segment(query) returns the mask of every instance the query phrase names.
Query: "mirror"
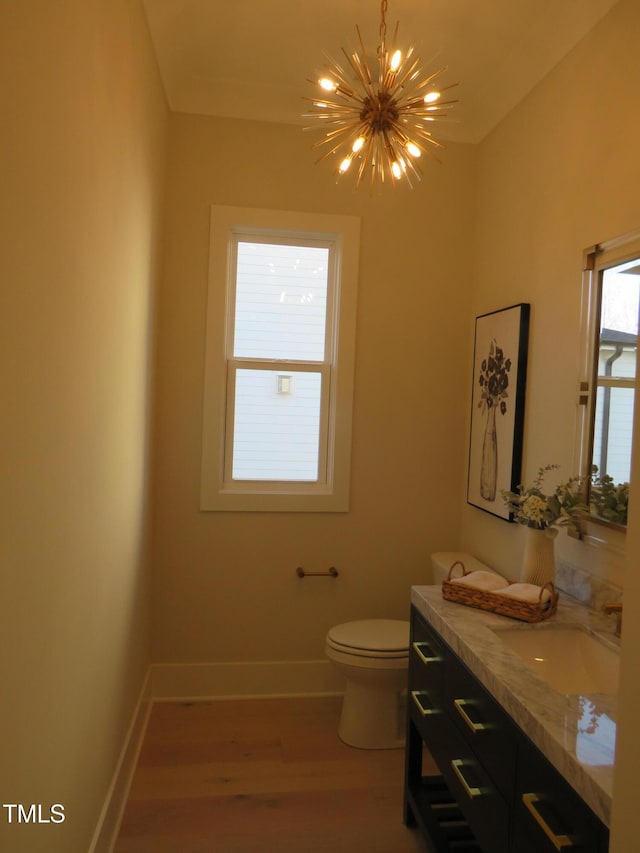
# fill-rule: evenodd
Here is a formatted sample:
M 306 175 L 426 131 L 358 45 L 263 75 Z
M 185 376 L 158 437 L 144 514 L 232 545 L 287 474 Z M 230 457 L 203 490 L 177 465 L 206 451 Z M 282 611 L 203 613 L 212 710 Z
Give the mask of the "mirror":
M 582 455 L 582 473 L 587 484 L 587 500 L 592 521 L 626 528 L 633 434 L 633 418 L 637 357 L 638 322 L 640 306 L 640 246 L 637 241 L 626 241 L 624 245 L 596 247 L 588 256 L 587 268 L 591 319 L 588 346 L 591 374 L 590 378 L 581 384 L 581 401 L 587 408 L 585 436 L 586 451 Z

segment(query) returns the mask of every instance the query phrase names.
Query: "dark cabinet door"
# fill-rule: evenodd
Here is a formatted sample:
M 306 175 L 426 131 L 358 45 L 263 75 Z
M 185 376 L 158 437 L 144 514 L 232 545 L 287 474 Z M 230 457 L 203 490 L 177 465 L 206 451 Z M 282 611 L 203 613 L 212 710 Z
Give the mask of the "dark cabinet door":
M 412 690 L 423 690 L 433 697 L 433 701 L 438 701 L 442 693 L 443 677 L 446 654 L 447 650 L 445 645 L 436 633 L 427 625 L 425 621 L 415 614 L 412 620 L 409 663 L 409 681 Z
M 515 795 L 513 806 L 513 830 L 512 849 L 540 853 L 553 853 L 560 850 L 570 853 L 606 853 L 608 846 L 608 833 L 603 825 L 575 791 L 525 736 L 521 734 L 521 741 L 519 745 Z
M 462 736 L 469 744 L 498 789 L 507 802 L 511 802 L 514 790 L 518 731 L 511 719 L 462 662 L 451 653 L 446 666 L 443 704 L 446 712 Z
M 462 738 L 448 716 L 442 715 L 438 738 L 428 743 L 430 751 L 440 770 L 448 788 L 464 816 L 481 848 L 489 853 L 507 853 L 509 846 L 509 809 L 507 804 L 475 753 L 464 738 Z

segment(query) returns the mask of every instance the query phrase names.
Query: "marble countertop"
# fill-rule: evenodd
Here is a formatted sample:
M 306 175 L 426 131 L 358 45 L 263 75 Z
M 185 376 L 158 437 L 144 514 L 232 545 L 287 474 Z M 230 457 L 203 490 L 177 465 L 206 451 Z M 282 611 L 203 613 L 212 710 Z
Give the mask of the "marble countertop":
M 513 651 L 499 639 L 499 629 L 518 628 L 528 631 L 542 630 L 553 624 L 580 625 L 619 649 L 619 641 L 614 635 L 614 620 L 590 609 L 561 593 L 557 613 L 542 623 L 530 624 L 445 600 L 440 586 L 413 586 L 411 602 L 559 772 L 575 789 L 598 817 L 609 827 L 610 822 L 617 711 L 617 697 L 603 694 L 563 695 L 553 690 Z

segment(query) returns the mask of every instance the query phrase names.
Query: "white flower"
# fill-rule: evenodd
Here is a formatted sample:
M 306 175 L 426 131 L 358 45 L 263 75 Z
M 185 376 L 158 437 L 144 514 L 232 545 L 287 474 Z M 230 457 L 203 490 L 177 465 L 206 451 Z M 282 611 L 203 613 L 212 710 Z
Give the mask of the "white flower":
M 534 493 L 525 498 L 522 504 L 521 511 L 522 515 L 529 520 L 539 523 L 543 521 L 545 513 L 547 509 L 547 502 Z

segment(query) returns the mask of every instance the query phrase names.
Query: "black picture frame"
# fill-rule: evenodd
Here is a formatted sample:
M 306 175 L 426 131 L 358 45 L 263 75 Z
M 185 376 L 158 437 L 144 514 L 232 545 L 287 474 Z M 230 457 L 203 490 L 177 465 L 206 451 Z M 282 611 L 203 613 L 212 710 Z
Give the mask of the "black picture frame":
M 502 497 L 501 490 L 514 491 L 521 481 L 526 376 L 527 368 L 530 309 L 529 303 L 519 303 L 503 309 L 477 316 L 475 322 L 474 348 L 467 493 L 467 503 L 507 521 L 513 521 Z

